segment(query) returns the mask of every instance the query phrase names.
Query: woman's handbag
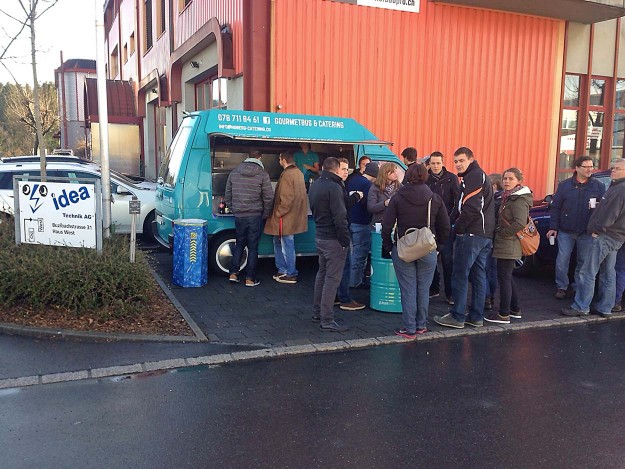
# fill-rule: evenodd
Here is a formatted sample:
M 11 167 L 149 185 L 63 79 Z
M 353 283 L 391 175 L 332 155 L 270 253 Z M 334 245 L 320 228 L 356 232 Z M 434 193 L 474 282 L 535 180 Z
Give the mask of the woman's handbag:
M 525 227 L 518 231 L 516 235 L 520 242 L 523 256 L 529 256 L 534 254 L 537 252 L 540 242 L 540 235 L 531 217 L 528 215 L 528 221 Z M 503 220 L 509 227 L 511 225 L 504 217 Z
M 525 227 L 516 233 L 521 245 L 523 256 L 529 256 L 534 254 L 537 252 L 540 242 L 540 236 L 538 231 L 531 217 L 528 216 L 528 222 Z
M 430 228 L 431 198 L 428 203 L 427 226 L 420 228 L 409 228 L 402 237 L 398 239 L 397 246 L 397 253 L 399 258 L 405 262 L 413 262 L 436 250 L 436 242 L 435 237 Z

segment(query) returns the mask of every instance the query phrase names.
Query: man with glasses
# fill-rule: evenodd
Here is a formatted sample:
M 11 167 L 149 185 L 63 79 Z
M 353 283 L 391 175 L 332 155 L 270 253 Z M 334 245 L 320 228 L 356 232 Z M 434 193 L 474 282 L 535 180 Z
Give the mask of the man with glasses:
M 618 251 L 625 241 L 625 159 L 621 158 L 613 161 L 611 172 L 611 184 L 605 195 L 590 218 L 587 233 L 591 236 L 592 242 L 579 274 L 579 282 L 574 301 L 571 307 L 562 309 L 562 314 L 568 316 L 585 316 L 589 314 L 591 302 L 594 294 L 596 277 L 601 272 L 598 291 L 598 297 L 595 302 L 596 311 L 603 317 L 609 317 L 615 305 L 616 279 L 615 266 Z
M 569 285 L 569 269 L 570 259 L 573 249 L 577 246 L 577 262 L 575 270 L 575 284 L 579 285 L 579 273 L 592 242 L 592 238 L 587 232 L 589 219 L 605 192 L 605 187 L 603 183 L 592 177 L 594 166 L 593 160 L 588 156 L 581 156 L 575 162 L 575 172 L 572 177 L 563 181 L 559 184 L 550 209 L 550 228 L 547 234 L 548 238 L 555 237 L 558 242 L 558 251 L 555 272 L 557 290 L 555 295 L 556 299 L 564 299 Z

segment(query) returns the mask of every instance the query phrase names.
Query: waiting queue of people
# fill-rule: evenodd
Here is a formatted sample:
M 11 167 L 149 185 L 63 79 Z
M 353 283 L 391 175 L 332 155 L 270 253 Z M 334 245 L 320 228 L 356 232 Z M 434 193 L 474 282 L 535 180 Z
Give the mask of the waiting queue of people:
M 314 288 L 313 321 L 320 322 L 321 331 L 341 332 L 349 327 L 334 320 L 333 307 L 338 303 L 341 309 L 352 310 L 364 309 L 365 305 L 355 302 L 349 294 L 349 287 L 360 287 L 365 280 L 365 260 L 369 251 L 371 231 L 375 223 L 382 223 L 383 257 L 392 259 L 402 296 L 402 326 L 394 333 L 409 338 L 427 332 L 426 320 L 430 297 L 437 295 L 440 280 L 436 279 L 437 253 L 441 253 L 445 292 L 451 309 L 448 314 L 433 317 L 440 326 L 456 328 L 483 326 L 484 321 L 504 324 L 521 317 L 521 307 L 512 274 L 515 261 L 521 257 L 521 247 L 516 233 L 526 225 L 533 194 L 523 183 L 522 171 L 511 167 L 502 173 L 502 189 L 496 198 L 494 184 L 480 167 L 470 149 L 461 146 L 454 154 L 454 164 L 461 182 L 443 166 L 443 154 L 436 152 L 430 156 L 430 168 L 416 161 L 416 149 L 402 151 L 415 159 L 409 167 L 401 185 L 395 163 L 385 163 L 380 167 L 366 156 L 360 159 L 358 173 L 352 179 L 353 190 L 346 186 L 348 163 L 345 159 L 327 158 L 308 194 L 311 210 L 316 223 L 316 240 L 319 257 L 319 269 Z M 265 232 L 274 236 L 277 273 L 273 278 L 280 283 L 296 283 L 295 252 L 292 235 L 305 230 L 306 211 L 301 209 L 306 200 L 305 180 L 295 163 L 294 155 L 287 152 L 280 155 L 280 164 L 284 169 L 276 189 L 276 199 L 269 210 Z M 408 228 L 421 228 L 428 225 L 436 237 L 437 250 L 411 263 L 402 261 L 396 254 L 396 242 Z M 239 282 L 238 263 L 234 262 L 246 245 L 252 255 L 259 240 L 249 234 L 249 223 L 236 223 L 240 214 L 229 178 L 226 191 L 226 202 L 233 207 L 238 237 L 229 281 Z M 253 166 L 260 162 L 251 156 L 234 172 L 233 182 L 247 171 L 258 186 L 254 189 L 247 183 L 245 192 L 257 192 L 255 218 L 262 217 L 267 213 L 266 182 Z M 614 243 L 603 243 L 595 264 L 615 270 L 617 252 L 625 240 L 625 216 L 614 220 L 615 224 L 624 223 L 623 228 L 609 228 Z M 493 268 L 495 268 L 500 297 L 499 308 L 484 317 L 484 310 L 493 308 Z M 619 162 L 613 172 L 615 189 L 625 176 Z M 603 221 L 596 230 L 606 232 L 590 234 L 597 239 L 609 235 Z M 575 309 L 575 305 L 562 311 L 568 315 L 582 315 L 588 313 Z M 349 213 L 358 208 L 356 226 L 352 228 Z M 246 287 L 260 283 L 247 272 Z M 467 311 L 468 282 L 472 283 L 470 306 Z M 589 268 L 584 278 L 594 277 L 598 274 Z M 602 275 L 602 281 L 616 283 L 609 275 Z M 588 293 L 584 292 L 578 304 L 585 304 Z M 351 250 L 356 236 L 359 249 Z M 239 236 L 239 225 L 248 231 Z M 608 285 L 609 295 L 617 289 Z M 429 215 L 422 213 L 427 205 Z M 249 217 L 247 208 L 242 218 Z

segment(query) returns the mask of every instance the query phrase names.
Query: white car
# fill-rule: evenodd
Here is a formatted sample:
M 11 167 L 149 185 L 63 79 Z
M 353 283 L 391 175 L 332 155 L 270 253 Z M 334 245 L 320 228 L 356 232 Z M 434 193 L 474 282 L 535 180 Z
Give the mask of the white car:
M 155 215 L 155 194 L 156 184 L 148 181 L 137 183 L 118 172 L 111 170 L 111 219 L 115 233 L 131 233 L 131 217 L 129 213 L 129 203 L 135 195 L 141 203 L 141 211 L 137 223 L 137 233 L 142 234 L 145 241 L 152 241 L 154 237 L 152 225 Z M 37 157 L 0 158 L 0 213 L 14 215 L 14 207 L 13 176 L 19 175 L 24 176 L 23 180 L 40 176 L 40 165 Z M 77 182 L 86 179 L 101 178 L 100 165 L 70 156 L 58 157 L 49 157 L 47 158 L 46 171 L 47 177 L 59 177 L 68 178 Z

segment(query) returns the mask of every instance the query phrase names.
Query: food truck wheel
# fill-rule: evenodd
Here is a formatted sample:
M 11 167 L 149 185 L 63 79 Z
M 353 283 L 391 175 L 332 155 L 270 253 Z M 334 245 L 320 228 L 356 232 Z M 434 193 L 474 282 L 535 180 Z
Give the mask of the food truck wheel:
M 236 241 L 234 232 L 226 232 L 213 236 L 209 241 L 209 257 L 208 261 L 210 269 L 214 272 L 221 275 L 228 275 L 231 263 L 232 255 Z M 242 259 L 241 270 L 247 265 L 247 247 L 243 254 Z
M 143 224 L 143 230 L 142 237 L 144 241 L 149 242 L 155 242 L 156 240 L 154 230 L 153 222 L 155 219 L 155 211 L 151 211 L 146 217 Z

